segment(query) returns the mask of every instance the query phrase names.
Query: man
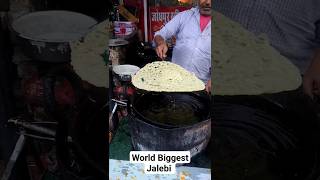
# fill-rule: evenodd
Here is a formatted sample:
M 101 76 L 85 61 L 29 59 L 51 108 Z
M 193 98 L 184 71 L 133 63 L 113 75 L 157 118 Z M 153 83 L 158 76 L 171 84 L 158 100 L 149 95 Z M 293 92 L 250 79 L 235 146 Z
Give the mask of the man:
M 320 13 L 319 9 L 320 5 L 320 0 L 307 0 L 309 1 L 299 0 L 294 1 L 288 0 L 215 0 L 215 4 L 213 8 L 219 12 L 238 22 L 250 31 L 257 34 L 263 33 L 267 34 L 273 46 L 283 55 L 292 61 L 300 70 L 303 75 L 303 86 L 304 92 L 312 98 L 316 95 L 320 95 Z
M 193 73 L 206 84 L 206 89 L 209 93 L 211 90 L 211 0 L 198 0 L 198 6 L 189 10 L 184 11 L 178 14 L 170 21 L 159 31 L 155 33 L 154 41 L 156 45 L 156 51 L 158 56 L 162 59 L 165 59 L 168 48 L 166 41 L 167 40 L 174 36 L 176 37 L 176 44 L 173 50 L 172 62 L 177 64 L 181 66 L 187 70 Z

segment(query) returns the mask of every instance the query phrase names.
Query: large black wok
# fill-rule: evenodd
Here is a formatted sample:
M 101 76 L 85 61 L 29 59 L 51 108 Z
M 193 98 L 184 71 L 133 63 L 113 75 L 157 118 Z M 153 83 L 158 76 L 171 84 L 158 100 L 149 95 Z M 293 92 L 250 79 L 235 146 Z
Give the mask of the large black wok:
M 210 98 L 207 94 L 195 93 L 160 93 L 148 92 L 136 98 L 129 109 L 131 110 L 129 122 L 133 146 L 135 150 L 165 151 L 178 150 L 190 151 L 192 157 L 205 149 L 209 141 L 211 134 L 211 127 L 210 108 L 211 102 Z

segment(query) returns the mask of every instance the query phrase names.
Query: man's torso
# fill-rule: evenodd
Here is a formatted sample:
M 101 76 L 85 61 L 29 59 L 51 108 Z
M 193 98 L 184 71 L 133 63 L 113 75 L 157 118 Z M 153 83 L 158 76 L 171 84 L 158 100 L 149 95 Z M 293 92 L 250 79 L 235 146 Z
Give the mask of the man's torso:
M 176 36 L 177 40 L 173 52 L 172 62 L 180 65 L 189 71 L 193 72 L 199 78 L 206 83 L 210 79 L 211 63 L 211 22 L 207 24 L 206 28 L 201 32 L 200 25 L 200 16 L 198 12 L 195 11 L 198 9 L 192 9 L 185 12 L 183 19 L 184 19 L 181 24 L 178 32 Z

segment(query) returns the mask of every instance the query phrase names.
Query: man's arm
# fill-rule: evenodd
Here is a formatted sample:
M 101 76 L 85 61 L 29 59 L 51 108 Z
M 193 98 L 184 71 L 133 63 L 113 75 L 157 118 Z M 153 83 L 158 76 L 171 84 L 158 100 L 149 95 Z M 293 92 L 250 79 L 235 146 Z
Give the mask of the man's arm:
M 309 67 L 305 73 L 304 76 L 303 80 L 303 84 L 304 92 L 312 98 L 314 97 L 314 95 L 320 96 L 320 48 L 317 48 L 315 51 L 312 61 Z
M 210 78 L 205 86 L 205 89 L 210 95 L 212 90 L 212 85 L 211 78 Z
M 164 38 L 160 35 L 156 35 L 154 38 L 154 41 L 156 45 L 157 46 L 163 43 L 165 43 L 165 42 Z
M 156 51 L 158 56 L 162 59 L 163 59 L 166 57 L 166 53 L 168 49 L 168 47 L 166 43 L 166 40 L 169 39 L 177 34 L 181 25 L 182 20 L 184 19 L 185 13 L 179 13 L 172 19 L 160 30 L 155 33 L 154 42 L 156 46 Z
M 173 36 L 175 36 L 178 32 L 182 22 L 184 21 L 182 20 L 188 20 L 186 19 L 187 13 L 185 12 L 181 12 L 172 18 L 168 23 L 163 26 L 161 30 L 160 30 L 155 33 L 155 38 L 158 34 L 159 35 L 165 40 L 169 39 Z
M 319 96 L 320 94 L 320 46 L 316 47 L 314 55 L 310 65 L 306 72 L 305 72 L 303 80 L 303 88 L 305 93 L 312 98 L 316 95 Z M 320 19 L 315 23 L 316 27 L 316 31 L 315 33 L 316 35 L 316 43 L 320 45 Z

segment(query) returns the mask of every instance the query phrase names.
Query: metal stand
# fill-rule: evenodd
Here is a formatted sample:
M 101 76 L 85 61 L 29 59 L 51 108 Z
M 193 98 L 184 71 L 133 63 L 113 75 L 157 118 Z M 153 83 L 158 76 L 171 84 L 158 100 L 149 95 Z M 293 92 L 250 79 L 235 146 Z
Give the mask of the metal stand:
M 8 163 L 7 164 L 6 168 L 1 179 L 2 180 L 9 180 L 10 177 L 12 173 L 12 171 L 15 165 L 17 160 L 23 149 L 25 142 L 25 136 L 21 134 L 15 146 L 13 153 L 12 153 Z

